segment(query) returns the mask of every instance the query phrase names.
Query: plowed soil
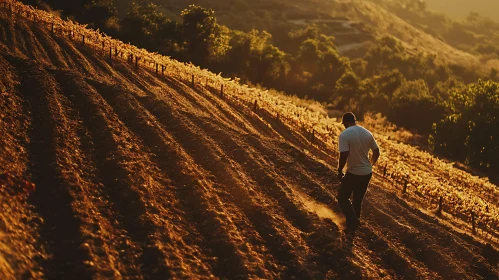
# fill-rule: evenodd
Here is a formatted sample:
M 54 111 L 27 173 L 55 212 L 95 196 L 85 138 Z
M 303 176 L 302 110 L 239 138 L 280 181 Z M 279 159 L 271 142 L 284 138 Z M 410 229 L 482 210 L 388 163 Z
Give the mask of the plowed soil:
M 341 213 L 335 200 L 338 184 L 335 178 L 335 168 L 305 151 L 304 142 L 276 125 L 231 107 L 220 97 L 199 86 L 191 87 L 173 78 L 161 77 L 119 61 L 110 62 L 94 51 L 76 42 L 52 36 L 48 31 L 20 18 L 14 18 L 0 10 L 0 204 L 0 279 L 92 279 L 115 278 L 138 279 L 196 279 L 213 278 L 236 279 L 353 279 L 363 278 L 452 279 L 498 279 L 498 254 L 492 247 L 451 229 L 432 216 L 423 213 L 376 183 L 371 184 L 364 203 L 362 223 L 354 242 L 343 239 Z

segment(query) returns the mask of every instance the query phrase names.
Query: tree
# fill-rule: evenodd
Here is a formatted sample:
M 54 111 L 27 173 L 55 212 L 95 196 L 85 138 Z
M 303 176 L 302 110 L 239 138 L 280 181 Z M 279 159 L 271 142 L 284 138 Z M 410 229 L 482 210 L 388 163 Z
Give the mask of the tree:
M 428 135 L 431 131 L 433 123 L 439 120 L 441 116 L 441 110 L 434 98 L 430 93 L 427 83 L 423 80 L 405 81 L 394 93 L 390 103 L 390 109 L 387 116 L 391 121 L 400 126 L 407 128 L 416 130 L 420 133 Z
M 497 79 L 498 75 L 498 70 L 495 68 L 491 68 L 490 71 L 490 75 L 489 73 L 490 79 L 495 80 Z
M 174 57 L 181 57 L 182 53 L 182 45 L 181 47 L 182 37 L 181 28 L 177 22 L 170 20 L 164 20 L 160 25 L 157 34 L 157 40 L 159 41 L 158 52 L 162 53 L 162 54 Z
M 182 30 L 182 36 L 185 41 L 184 48 L 187 59 L 195 64 L 206 67 L 209 62 L 218 60 L 226 53 L 229 48 L 229 32 L 227 28 L 218 24 L 213 10 L 204 8 L 196 5 L 191 5 L 186 9 L 181 12 L 182 22 L 181 26 Z
M 282 86 L 282 84 L 277 84 L 278 80 L 282 80 L 288 67 L 286 59 L 286 54 L 271 44 L 272 37 L 270 33 L 263 31 L 252 30 L 246 33 L 239 31 L 233 31 L 231 35 L 230 48 L 227 53 L 225 64 L 225 68 L 237 75 L 241 78 L 249 80 L 255 83 L 261 83 L 272 86 Z
M 289 53 L 293 54 L 297 53 L 299 48 L 302 43 L 308 39 L 317 39 L 319 35 L 319 31 L 317 26 L 315 23 L 304 28 L 291 31 L 288 33 L 286 42 L 285 46 L 285 50 Z
M 272 45 L 267 45 L 262 51 L 261 58 L 258 67 L 259 79 L 263 84 L 271 86 L 276 85 L 277 82 L 285 76 L 285 70 L 287 67 L 286 57 L 285 53 L 280 50 L 276 47 Z
M 478 83 L 470 85 L 465 91 L 457 92 L 453 92 L 451 96 L 451 108 L 448 109 L 450 113 L 434 125 L 434 131 L 430 139 L 433 149 L 438 152 L 451 156 L 459 160 L 464 160 L 471 165 L 492 173 L 499 173 L 499 164 L 497 160 L 499 157 L 499 121 L 499 83 L 479 80 Z
M 486 82 L 480 80 L 477 84 L 469 86 L 468 93 L 472 98 L 471 102 L 467 104 L 466 109 L 463 115 L 464 119 L 468 121 L 469 127 L 469 133 L 466 142 L 469 152 L 467 158 L 467 162 L 472 165 L 477 166 L 485 170 L 499 172 L 499 164 L 497 161 L 499 155 L 499 83 L 490 81 Z
M 384 115 L 388 115 L 391 109 L 391 103 L 397 90 L 406 83 L 405 77 L 397 69 L 390 71 L 384 72 L 380 75 L 369 78 L 362 81 L 359 86 L 358 94 L 355 98 L 359 100 L 360 104 L 359 105 L 363 112 L 371 111 L 375 112 L 379 112 Z
M 312 73 L 316 73 L 318 70 L 318 63 L 322 56 L 322 54 L 319 48 L 319 42 L 314 39 L 307 39 L 300 45 L 296 61 L 296 64 L 301 71 Z
M 440 121 L 433 124 L 433 132 L 429 137 L 429 142 L 431 149 L 435 152 L 457 160 L 466 160 L 467 148 L 465 144 L 467 130 L 467 125 L 461 114 L 455 113 L 444 116 Z
M 294 92 L 301 90 L 307 95 L 319 101 L 330 101 L 336 89 L 338 80 L 347 72 L 351 70 L 348 59 L 340 57 L 334 43 L 334 37 L 318 33 L 316 25 L 312 25 L 306 28 L 298 30 L 290 33 L 291 40 L 302 39 L 295 56 L 291 63 L 290 79 L 287 80 L 288 84 L 288 88 Z M 345 83 L 339 83 L 341 89 L 349 90 L 345 87 L 349 82 L 345 80 Z M 335 104 L 339 104 L 342 102 L 339 96 L 335 95 Z M 351 73 L 354 77 L 356 74 Z
M 342 96 L 355 98 L 357 95 L 358 90 L 360 83 L 360 81 L 353 71 L 346 71 L 336 83 L 336 85 L 335 90 L 338 95 Z
M 157 36 L 162 24 L 166 21 L 166 17 L 162 13 L 157 12 L 158 8 L 155 4 L 147 1 L 142 1 L 138 3 L 132 3 L 128 12 L 121 22 L 122 28 L 122 36 L 125 41 L 129 41 L 136 45 L 147 49 L 151 51 L 158 51 L 160 43 Z
M 118 13 L 117 9 L 112 0 L 93 0 L 86 5 L 84 10 L 83 17 L 85 22 L 90 22 L 97 28 L 103 29 L 107 31 L 111 27 L 110 23 L 113 19 L 117 20 Z
M 89 4 L 91 0 L 67 1 L 69 0 L 46 0 L 43 2 L 46 2 L 51 8 L 58 9 L 62 10 L 65 15 L 69 16 L 73 16 L 77 18 L 85 11 L 81 8 Z M 31 4 L 34 4 L 40 1 L 30 1 L 27 3 Z M 34 2 L 35 3 L 30 3 L 30 2 Z

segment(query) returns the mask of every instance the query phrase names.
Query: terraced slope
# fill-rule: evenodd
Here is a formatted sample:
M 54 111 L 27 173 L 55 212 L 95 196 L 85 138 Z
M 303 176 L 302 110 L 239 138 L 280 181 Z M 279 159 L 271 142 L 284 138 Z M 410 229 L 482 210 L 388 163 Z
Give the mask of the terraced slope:
M 374 278 L 489 279 L 498 278 L 498 253 L 490 246 L 485 246 L 466 235 L 455 232 L 412 207 L 380 185 L 373 184 L 368 192 L 364 209 L 364 222 L 354 243 L 348 243 L 342 238 L 340 213 L 335 201 L 337 184 L 333 167 L 304 151 L 306 143 L 299 135 L 288 133 L 286 128 L 230 106 L 211 91 L 198 86 L 190 87 L 172 78 L 159 77 L 121 62 L 110 63 L 84 46 L 49 35 L 47 31 L 19 18 L 14 20 L 0 10 L 0 142 L 0 201 L 3 209 L 0 213 L 0 279 L 34 278 L 65 279 L 112 278 L 141 279 L 192 278 L 256 278 L 275 279 Z M 35 183 L 35 190 L 26 181 Z

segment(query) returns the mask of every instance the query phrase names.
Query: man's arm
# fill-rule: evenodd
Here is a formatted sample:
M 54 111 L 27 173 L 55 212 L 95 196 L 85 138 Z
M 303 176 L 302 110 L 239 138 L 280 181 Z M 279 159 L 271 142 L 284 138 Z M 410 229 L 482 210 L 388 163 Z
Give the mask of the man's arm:
M 344 175 L 343 172 L 343 168 L 345 167 L 349 153 L 350 148 L 349 145 L 348 141 L 347 136 L 345 133 L 341 133 L 339 137 L 339 149 L 340 155 L 338 169 L 337 179 L 340 181 L 342 180 Z
M 349 153 L 349 151 L 345 151 L 347 152 L 341 152 L 340 155 L 338 170 L 339 173 L 343 171 L 344 167 L 346 164 Z
M 344 175 L 343 173 L 343 169 L 346 164 L 349 153 L 349 151 L 345 151 L 347 152 L 341 152 L 340 155 L 338 170 L 337 178 L 340 182 L 342 180 Z
M 374 166 L 379 158 L 380 154 L 380 152 L 379 148 L 377 148 L 373 150 L 373 154 L 371 160 L 371 165 Z

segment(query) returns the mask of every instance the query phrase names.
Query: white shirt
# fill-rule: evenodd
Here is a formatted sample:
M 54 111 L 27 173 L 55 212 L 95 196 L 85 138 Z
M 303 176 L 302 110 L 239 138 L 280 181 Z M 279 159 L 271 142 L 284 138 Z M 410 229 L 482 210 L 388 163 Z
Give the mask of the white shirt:
M 372 173 L 372 166 L 368 156 L 369 150 L 374 150 L 379 148 L 371 132 L 359 125 L 353 125 L 344 130 L 339 137 L 339 152 L 349 152 L 347 160 L 347 171 L 355 175 L 367 175 Z

